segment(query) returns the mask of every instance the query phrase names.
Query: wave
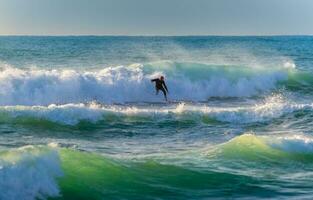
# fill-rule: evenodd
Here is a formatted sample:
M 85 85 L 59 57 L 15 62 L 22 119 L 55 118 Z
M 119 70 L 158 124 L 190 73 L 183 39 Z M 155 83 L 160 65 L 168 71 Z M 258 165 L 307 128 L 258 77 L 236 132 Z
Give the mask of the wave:
M 211 171 L 203 172 L 179 166 L 167 164 L 163 164 L 152 160 L 134 161 L 128 160 L 126 161 L 118 160 L 92 153 L 84 152 L 68 149 L 60 148 L 58 151 L 58 157 L 60 161 L 50 162 L 51 165 L 41 169 L 33 176 L 38 179 L 37 182 L 32 182 L 34 178 L 21 183 L 18 188 L 9 188 L 9 191 L 1 194 L 2 200 L 21 199 L 31 200 L 40 198 L 43 199 L 101 199 L 105 198 L 112 199 L 152 199 L 159 198 L 163 199 L 174 198 L 188 199 L 192 197 L 201 199 L 207 197 L 224 194 L 225 189 L 221 189 L 219 183 L 225 183 L 233 184 L 244 181 L 248 191 L 250 189 L 249 184 L 256 181 L 251 177 L 249 177 L 227 173 Z M 21 168 L 24 170 L 18 171 L 12 171 L 9 177 L 19 177 L 26 173 L 32 172 L 32 164 L 24 166 L 21 162 L 16 162 L 12 168 Z M 63 176 L 55 176 L 51 175 L 46 178 L 45 174 L 51 174 L 50 169 L 54 166 L 61 166 Z M 44 183 L 48 184 L 39 189 L 28 190 L 33 184 L 37 186 Z M 28 162 L 34 162 L 35 167 L 38 163 L 38 160 L 32 160 L 33 156 L 32 153 Z M 6 184 L 6 180 L 0 179 L 0 184 Z M 229 188 L 228 192 L 235 192 L 235 188 Z M 40 152 L 42 148 L 33 147 Z M 213 192 L 210 196 L 208 190 Z M 52 184 L 46 180 L 52 181 Z M 11 192 L 13 196 L 10 196 Z
M 308 137 L 299 135 L 289 136 L 258 136 L 247 133 L 236 137 L 225 143 L 214 146 L 214 150 L 206 150 L 205 157 L 200 153 L 188 152 L 174 157 L 168 158 L 171 154 L 159 155 L 155 158 L 150 157 L 137 159 L 129 158 L 118 158 L 70 149 L 58 147 L 54 144 L 47 146 L 30 146 L 7 151 L 1 151 L 0 156 L 0 191 L 0 196 L 2 200 L 19 199 L 43 199 L 47 198 L 68 199 L 101 199 L 105 197 L 111 199 L 120 199 L 165 198 L 180 198 L 187 199 L 191 197 L 200 199 L 228 194 L 244 195 L 249 191 L 249 196 L 262 197 L 262 191 L 267 192 L 275 196 L 282 195 L 279 191 L 283 188 L 288 188 L 287 180 L 282 181 L 284 177 L 282 171 L 289 175 L 293 175 L 292 182 L 296 180 L 299 172 L 297 163 L 313 164 L 313 139 Z M 272 175 L 270 182 L 266 182 L 268 177 L 264 170 L 267 165 L 271 166 L 268 173 Z M 271 189 L 262 187 L 264 183 L 274 186 L 279 186 Z M 232 186 L 240 183 L 241 189 Z M 303 180 L 301 175 L 299 181 Z M 292 170 L 293 166 L 297 170 Z
M 156 97 L 154 87 L 149 80 L 162 74 L 165 75 L 170 92 L 170 99 L 175 100 L 181 100 L 204 101 L 211 97 L 249 97 L 266 93 L 278 88 L 280 83 L 287 81 L 292 77 L 291 86 L 301 81 L 302 76 L 298 78 L 295 74 L 295 70 L 292 63 L 286 64 L 271 69 L 267 68 L 239 66 L 214 65 L 191 63 L 163 62 L 151 64 L 135 64 L 128 66 L 109 67 L 102 69 L 85 71 L 69 69 L 52 70 L 35 68 L 25 69 L 20 69 L 12 67 L 2 67 L 0 74 L 0 105 L 41 105 L 75 103 L 84 102 L 95 100 L 105 103 L 118 103 L 133 102 L 156 101 L 163 100 L 162 95 Z
M 162 122 L 162 120 L 177 121 L 187 121 L 199 123 L 204 123 L 219 122 L 241 124 L 269 122 L 270 121 L 298 111 L 312 111 L 313 104 L 301 104 L 289 101 L 279 95 L 275 95 L 266 98 L 264 101 L 253 105 L 211 106 L 203 104 L 192 104 L 184 103 L 164 105 L 163 106 L 150 104 L 146 105 L 104 105 L 93 102 L 86 104 L 72 104 L 58 105 L 52 104 L 48 106 L 0 106 L 0 122 L 9 123 L 16 123 L 37 124 L 35 125 L 45 124 L 45 121 L 65 125 L 75 126 L 82 122 L 87 122 L 95 124 L 99 123 L 116 122 L 134 122 L 138 121 L 153 122 Z

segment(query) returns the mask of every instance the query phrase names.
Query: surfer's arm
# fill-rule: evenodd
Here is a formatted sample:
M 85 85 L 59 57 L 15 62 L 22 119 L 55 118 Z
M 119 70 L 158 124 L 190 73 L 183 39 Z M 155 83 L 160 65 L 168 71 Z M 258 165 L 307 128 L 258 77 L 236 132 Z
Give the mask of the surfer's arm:
M 151 79 L 151 82 L 153 82 L 157 81 L 157 79 Z

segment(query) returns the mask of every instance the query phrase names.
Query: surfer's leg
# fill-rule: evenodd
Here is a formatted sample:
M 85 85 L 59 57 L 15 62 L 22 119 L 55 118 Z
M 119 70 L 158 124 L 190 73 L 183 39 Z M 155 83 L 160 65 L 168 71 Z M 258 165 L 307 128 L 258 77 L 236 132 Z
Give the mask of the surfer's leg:
M 166 101 L 167 101 L 167 96 L 166 92 L 164 88 L 160 89 L 163 93 Z

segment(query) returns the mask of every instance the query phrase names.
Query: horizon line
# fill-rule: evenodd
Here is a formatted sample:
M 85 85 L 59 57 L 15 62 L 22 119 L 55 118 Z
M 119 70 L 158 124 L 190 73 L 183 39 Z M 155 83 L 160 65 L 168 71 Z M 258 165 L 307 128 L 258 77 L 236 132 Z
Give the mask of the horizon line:
M 313 34 L 262 34 L 259 35 L 255 34 L 233 34 L 235 35 L 228 34 L 222 35 L 224 34 L 189 34 L 175 35 L 155 34 L 135 34 L 131 35 L 121 34 L 54 34 L 56 35 L 50 34 L 41 34 L 43 35 L 37 34 L 0 34 L 0 37 L 278 37 L 299 36 L 313 36 Z

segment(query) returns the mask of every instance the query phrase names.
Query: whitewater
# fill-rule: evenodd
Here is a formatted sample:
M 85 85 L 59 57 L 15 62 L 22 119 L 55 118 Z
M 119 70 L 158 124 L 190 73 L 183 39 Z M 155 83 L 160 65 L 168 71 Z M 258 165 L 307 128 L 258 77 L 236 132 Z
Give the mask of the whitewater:
M 312 37 L 212 37 L 136 37 L 82 36 L 76 37 L 0 36 L 0 199 L 7 200 L 23 199 L 27 200 L 40 199 L 271 199 L 312 199 L 313 161 L 313 74 Z M 162 94 L 156 95 L 154 85 L 149 80 L 164 75 L 171 102 L 165 102 Z

